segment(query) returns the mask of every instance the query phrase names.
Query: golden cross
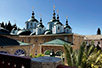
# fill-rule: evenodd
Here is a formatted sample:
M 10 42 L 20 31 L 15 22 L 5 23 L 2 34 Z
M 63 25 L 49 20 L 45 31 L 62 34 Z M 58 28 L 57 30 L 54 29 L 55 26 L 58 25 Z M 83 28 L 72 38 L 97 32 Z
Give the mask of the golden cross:
M 57 14 L 59 12 L 57 9 Z
M 55 10 L 55 5 L 53 5 L 53 9 Z
M 14 20 L 15 22 L 16 24 L 16 20 Z
M 66 16 L 66 19 L 68 19 L 68 16 Z
M 34 6 L 32 6 L 32 11 L 34 11 Z
M 42 17 L 42 14 L 39 15 Z

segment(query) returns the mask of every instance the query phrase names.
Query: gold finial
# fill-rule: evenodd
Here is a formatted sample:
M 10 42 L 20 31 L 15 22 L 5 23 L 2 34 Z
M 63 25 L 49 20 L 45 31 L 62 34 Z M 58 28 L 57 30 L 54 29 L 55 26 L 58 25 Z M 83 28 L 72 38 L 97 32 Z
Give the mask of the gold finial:
M 16 24 L 16 20 L 14 20 L 15 22 Z
M 40 17 L 42 17 L 42 14 L 40 14 Z
M 32 11 L 34 11 L 34 6 L 32 6 Z
M 55 10 L 55 5 L 53 5 L 53 9 Z
M 68 16 L 66 16 L 66 19 L 68 19 Z
M 58 13 L 59 13 L 58 9 L 57 12 Z

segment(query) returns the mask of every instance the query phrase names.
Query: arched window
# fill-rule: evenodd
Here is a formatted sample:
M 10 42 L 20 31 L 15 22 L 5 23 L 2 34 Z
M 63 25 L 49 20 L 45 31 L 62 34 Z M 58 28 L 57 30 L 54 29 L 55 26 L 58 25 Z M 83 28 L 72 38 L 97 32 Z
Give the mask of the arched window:
M 60 29 L 58 26 L 58 31 Z
M 27 30 L 29 27 L 29 23 L 27 23 Z
M 9 54 L 8 52 L 4 51 L 0 51 L 0 53 Z
M 32 27 L 32 22 L 30 25 L 31 29 Z
M 30 43 L 30 38 L 28 38 L 28 43 Z
M 44 37 L 44 39 L 44 44 L 46 41 Z
M 58 34 L 60 31 L 60 27 L 58 25 Z
M 37 49 L 35 52 L 35 55 L 37 55 Z
M 41 29 L 39 29 L 39 34 L 41 34 Z
M 49 50 L 47 50 L 43 53 L 46 55 L 50 55 L 51 51 Z
M 14 54 L 14 55 L 25 56 L 26 56 L 25 51 L 21 49 L 18 49 Z
M 37 42 L 37 37 L 35 40 L 36 44 Z
M 68 28 L 67 31 L 68 33 Z
M 34 28 L 36 28 L 36 23 L 34 23 Z
M 68 41 L 68 37 L 66 35 L 65 37 L 65 41 Z
M 56 56 L 60 56 L 64 53 L 61 51 L 57 51 L 56 54 Z
M 52 28 L 52 24 L 50 24 L 50 28 Z

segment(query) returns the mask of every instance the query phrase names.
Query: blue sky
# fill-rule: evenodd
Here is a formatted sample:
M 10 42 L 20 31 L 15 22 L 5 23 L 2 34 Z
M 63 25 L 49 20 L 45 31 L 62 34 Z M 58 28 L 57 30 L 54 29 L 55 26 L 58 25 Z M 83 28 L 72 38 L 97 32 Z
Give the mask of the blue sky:
M 102 0 L 0 0 L 0 22 L 4 21 L 5 22 L 11 21 L 12 25 L 13 24 L 16 22 L 17 26 L 21 27 L 19 28 L 24 28 L 25 26 L 25 21 L 26 21 L 31 18 L 32 8 L 33 5 L 34 7 L 35 17 L 38 21 L 40 18 L 40 14 L 42 15 L 43 23 L 47 29 L 47 24 L 50 20 L 52 17 L 53 9 L 53 5 L 55 5 L 55 10 L 59 10 L 60 21 L 65 25 L 66 17 L 67 16 L 68 16 L 69 24 L 72 28 L 73 29 L 73 33 L 75 33 L 83 35 L 92 35 L 96 34 L 98 28 L 100 28 L 102 31 Z

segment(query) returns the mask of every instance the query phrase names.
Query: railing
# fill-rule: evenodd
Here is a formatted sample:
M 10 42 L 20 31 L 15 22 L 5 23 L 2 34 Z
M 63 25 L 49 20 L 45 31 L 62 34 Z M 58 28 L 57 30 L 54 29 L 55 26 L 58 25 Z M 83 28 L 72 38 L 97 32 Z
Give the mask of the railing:
M 0 68 L 30 68 L 31 64 L 30 66 L 31 62 L 31 58 L 27 57 L 23 57 L 9 54 L 0 54 Z
M 42 67 L 43 68 L 45 67 L 38 64 L 41 64 L 41 63 L 39 63 L 38 62 L 36 63 L 36 61 L 33 61 L 33 60 L 31 61 L 31 58 L 30 57 L 21 57 L 21 56 L 17 56 L 17 55 L 11 55 L 11 54 L 0 54 L 0 68 L 37 68 L 37 67 L 41 66 L 40 68 Z M 51 65 L 54 66 L 58 64 L 52 65 L 53 64 L 53 62 L 49 63 L 49 60 L 52 58 L 50 57 L 45 60 L 48 61 L 48 63 L 46 64 L 44 63 L 44 65 L 46 65 L 47 67 L 52 68 L 52 67 L 48 65 L 48 63 L 51 64 Z M 56 66 L 57 68 L 75 68 L 75 67 L 69 67 L 69 66 L 65 66 L 65 65 L 58 65 L 58 66 Z M 54 63 L 59 63 L 54 61 Z M 43 61 L 41 61 L 43 63 Z M 35 65 L 36 67 L 34 67 Z M 47 59 L 49 59 L 47 60 Z M 56 60 L 54 59 L 54 60 Z M 50 59 L 49 58 L 50 58 Z M 44 60 L 44 59 L 43 59 Z M 51 64 L 52 63 L 52 64 Z M 32 67 L 31 66 L 32 66 Z M 55 68 L 55 67 L 54 68 Z
M 63 65 L 59 65 L 59 66 L 56 67 L 59 68 L 74 68 L 76 67 L 72 67 Z

